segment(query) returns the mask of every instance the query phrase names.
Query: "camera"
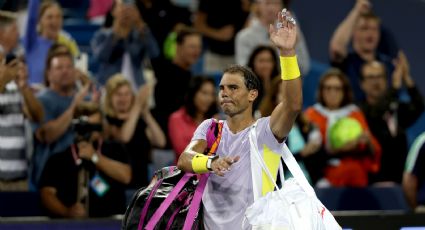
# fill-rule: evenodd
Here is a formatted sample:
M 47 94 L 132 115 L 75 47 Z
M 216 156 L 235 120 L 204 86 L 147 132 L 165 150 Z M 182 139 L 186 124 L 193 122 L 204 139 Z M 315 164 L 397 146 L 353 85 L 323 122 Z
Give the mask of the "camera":
M 97 124 L 90 123 L 87 116 L 81 116 L 77 118 L 72 120 L 72 127 L 76 134 L 76 137 L 75 142 L 77 143 L 83 141 L 90 141 L 93 132 L 102 132 L 103 128 L 102 129 L 102 124 L 99 123 Z

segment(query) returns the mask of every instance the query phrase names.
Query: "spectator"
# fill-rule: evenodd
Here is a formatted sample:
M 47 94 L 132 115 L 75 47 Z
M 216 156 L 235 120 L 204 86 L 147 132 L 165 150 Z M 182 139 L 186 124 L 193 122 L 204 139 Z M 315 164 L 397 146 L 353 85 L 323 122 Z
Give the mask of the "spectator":
M 187 9 L 175 5 L 169 0 L 136 0 L 136 5 L 140 12 L 143 19 L 149 26 L 159 46 L 160 50 L 164 50 L 164 42 L 169 34 L 170 32 L 177 31 L 183 26 L 192 26 L 191 17 L 191 12 Z
M 123 77 L 120 73 L 111 77 L 106 84 L 106 94 L 103 109 L 106 116 L 106 134 L 113 139 L 124 143 L 128 153 L 132 171 L 132 180 L 129 187 L 136 189 L 148 185 L 148 164 L 151 159 L 152 146 L 159 147 L 164 147 L 166 142 L 165 135 L 157 122 L 150 112 L 148 105 L 149 97 L 149 87 L 146 85 L 141 87 L 136 96 L 131 89 L 130 82 Z
M 191 79 L 186 94 L 183 106 L 178 110 L 172 113 L 169 118 L 168 127 L 169 136 L 170 138 L 172 147 L 176 156 L 176 160 L 179 158 L 180 154 L 184 151 L 185 147 L 189 144 L 194 132 L 199 124 L 206 119 L 211 118 L 218 113 L 218 108 L 217 108 L 215 83 L 213 79 L 204 77 L 196 77 Z
M 8 60 L 13 59 L 13 57 L 22 56 L 22 51 L 19 45 L 19 34 L 18 27 L 15 14 L 11 12 L 5 11 L 0 11 L 0 51 Z
M 43 82 L 46 61 L 49 48 L 56 42 L 66 45 L 71 52 L 74 58 L 79 55 L 79 50 L 77 45 L 73 38 L 69 34 L 62 30 L 63 16 L 62 9 L 58 3 L 52 2 L 43 2 L 40 7 L 40 0 L 29 0 L 27 28 L 26 29 L 26 33 L 23 40 L 25 50 L 26 60 L 28 64 L 29 74 L 29 80 L 30 84 L 39 87 Z
M 131 169 L 127 162 L 127 158 L 125 150 L 121 144 L 107 140 L 103 141 L 101 134 L 102 120 L 100 111 L 96 103 L 88 103 L 86 102 L 79 105 L 76 110 L 75 115 L 78 121 L 76 124 L 76 138 L 74 143 L 63 151 L 50 157 L 43 171 L 40 183 L 40 191 L 42 203 L 51 216 L 58 217 L 76 218 L 81 217 L 101 217 L 110 216 L 116 214 L 122 214 L 125 210 L 125 184 L 129 183 L 131 179 Z
M 46 68 L 46 76 L 48 84 L 46 89 L 38 94 L 38 98 L 43 106 L 45 115 L 43 121 L 38 123 L 33 123 L 33 128 L 35 137 L 34 144 L 34 152 L 32 164 L 31 179 L 31 186 L 37 186 L 44 166 L 50 156 L 56 153 L 63 151 L 73 143 L 74 135 L 71 128 L 71 122 L 75 109 L 83 100 L 89 89 L 90 84 L 85 85 L 79 89 L 76 89 L 76 74 L 73 62 L 73 58 L 70 52 L 57 51 L 52 53 L 47 59 Z
M 353 99 L 351 87 L 347 78 L 341 71 L 335 69 L 331 69 L 322 76 L 319 83 L 317 104 L 308 108 L 305 113 L 306 117 L 319 128 L 323 139 L 323 143 L 329 158 L 324 171 L 324 179 L 318 182 L 318 186 L 349 186 L 362 187 L 368 185 L 368 173 L 378 171 L 381 152 L 381 147 L 370 132 L 365 117 L 359 108 L 353 104 Z M 329 141 L 330 135 L 329 131 L 333 124 L 340 119 L 345 117 L 349 117 L 357 120 L 360 124 L 363 132 L 355 139 L 342 145 L 338 148 L 334 147 Z
M 156 105 L 153 111 L 154 116 L 167 136 L 167 149 L 171 148 L 170 141 L 168 135 L 168 121 L 170 114 L 179 109 L 184 103 L 185 92 L 186 92 L 189 85 L 189 82 L 192 77 L 191 66 L 197 62 L 200 56 L 202 43 L 201 35 L 192 29 L 185 28 L 178 32 L 176 40 L 177 44 L 176 49 L 176 54 L 172 61 L 163 58 L 159 58 L 152 61 L 152 64 L 156 75 L 157 81 L 154 94 L 155 96 L 155 103 Z
M 159 50 L 156 42 L 148 27 L 142 19 L 140 14 L 134 4 L 116 1 L 112 10 L 113 22 L 112 28 L 102 28 L 96 32 L 92 40 L 92 45 L 93 57 L 99 64 L 99 69 L 96 75 L 97 79 L 101 85 L 105 85 L 109 77 L 117 73 L 122 73 L 131 83 L 132 88 L 135 92 L 145 81 L 143 73 L 143 62 L 145 57 L 153 58 L 159 55 Z
M 272 86 L 272 82 L 275 78 L 279 76 L 278 58 L 274 48 L 270 46 L 262 46 L 262 45 L 255 48 L 249 58 L 247 66 L 260 78 L 263 88 L 263 90 L 258 96 L 260 103 L 263 98 L 263 94 L 271 91 Z M 259 105 L 255 105 L 254 108 L 256 110 Z M 276 90 L 279 88 L 273 86 Z M 276 103 L 277 101 L 273 102 Z M 272 111 L 274 106 L 271 110 Z M 274 92 L 277 93 L 277 91 Z
M 340 24 L 333 34 L 330 44 L 330 56 L 331 64 L 346 73 L 353 88 L 354 95 L 357 100 L 361 100 L 365 98 L 360 86 L 360 70 L 362 65 L 366 62 L 376 60 L 382 62 L 385 66 L 387 74 L 388 73 L 390 77 L 394 68 L 392 63 L 392 59 L 388 56 L 382 53 L 377 50 L 378 44 L 381 37 L 380 30 L 380 20 L 370 9 L 370 2 L 367 0 L 356 0 L 356 4 L 344 20 Z M 349 43 L 351 39 L 353 50 L 349 50 Z
M 425 204 L 425 157 L 425 132 L 416 138 L 408 154 L 406 163 L 404 171 L 403 179 L 402 183 L 404 192 L 408 202 L 411 208 L 419 210 L 424 208 Z
M 213 73 L 220 72 L 229 65 L 235 63 L 235 38 L 236 34 L 244 25 L 248 15 L 248 12 L 243 11 L 241 0 L 200 0 L 198 10 L 195 14 L 194 27 L 205 37 L 207 48 L 205 55 L 204 68 L 204 72 L 209 73 Z
M 43 119 L 43 109 L 40 103 L 36 98 L 27 84 L 27 71 L 26 66 L 21 60 L 14 60 L 7 64 L 0 63 L 0 130 L 2 143 L 0 147 L 0 191 L 28 191 L 29 156 L 31 155 L 32 143 L 27 137 L 31 130 L 26 124 L 27 120 L 38 122 Z
M 371 182 L 389 182 L 401 184 L 403 171 L 408 149 L 406 131 L 420 116 L 424 109 L 424 101 L 412 78 L 411 77 L 407 59 L 401 51 L 394 70 L 391 77 L 392 81 L 390 86 L 387 85 L 387 75 L 384 64 L 376 61 L 365 63 L 361 70 L 361 86 L 366 96 L 366 100 L 362 101 L 359 105 L 365 115 L 372 133 L 382 145 L 382 151 L 381 166 L 379 171 L 371 177 Z M 410 102 L 402 102 L 399 96 L 399 92 L 403 85 L 407 88 L 410 98 Z
M 257 17 L 253 19 L 249 26 L 243 29 L 236 34 L 235 45 L 236 62 L 241 65 L 246 65 L 249 63 L 249 59 L 255 48 L 261 45 L 271 45 L 271 42 L 268 33 L 270 25 L 274 25 L 276 16 L 284 6 L 282 0 L 257 0 L 256 4 L 258 11 Z M 296 45 L 297 55 L 302 75 L 308 74 L 310 67 L 310 59 L 308 49 L 303 35 L 298 24 L 297 31 L 299 36 Z M 273 49 L 277 53 L 277 49 Z

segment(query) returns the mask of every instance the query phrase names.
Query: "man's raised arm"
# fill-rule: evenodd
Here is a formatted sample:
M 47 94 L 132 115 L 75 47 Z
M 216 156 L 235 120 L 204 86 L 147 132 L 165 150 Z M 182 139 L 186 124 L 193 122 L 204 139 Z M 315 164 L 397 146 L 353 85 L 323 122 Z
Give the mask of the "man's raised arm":
M 280 141 L 287 136 L 292 127 L 296 117 L 302 108 L 302 80 L 301 80 L 299 68 L 295 51 L 296 38 L 297 34 L 296 24 L 294 19 L 289 12 L 285 9 L 279 14 L 277 26 L 270 25 L 270 37 L 275 46 L 279 49 L 280 53 L 281 74 L 282 80 L 281 87 L 282 99 L 281 101 L 272 112 L 270 120 L 270 126 L 272 131 L 276 138 Z

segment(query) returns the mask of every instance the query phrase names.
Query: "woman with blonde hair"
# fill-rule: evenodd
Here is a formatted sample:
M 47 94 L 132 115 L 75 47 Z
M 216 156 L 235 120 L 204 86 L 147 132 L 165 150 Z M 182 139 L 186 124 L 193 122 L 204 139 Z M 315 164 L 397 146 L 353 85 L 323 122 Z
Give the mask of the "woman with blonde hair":
M 105 132 L 108 137 L 121 142 L 125 143 L 128 151 L 133 172 L 132 182 L 130 184 L 130 188 L 139 188 L 148 184 L 148 168 L 152 146 L 159 147 L 165 146 L 166 139 L 164 134 L 157 122 L 150 112 L 148 104 L 150 87 L 146 85 L 141 87 L 136 95 L 133 93 L 130 82 L 121 74 L 116 74 L 108 80 L 105 87 L 106 91 L 106 95 L 103 105 L 103 111 L 106 117 Z
M 51 1 L 45 1 L 40 4 L 40 0 L 29 0 L 28 17 L 26 31 L 23 42 L 24 44 L 26 59 L 29 71 L 29 80 L 30 84 L 42 84 L 43 82 L 44 71 L 49 48 L 55 43 L 59 43 L 64 45 L 69 49 L 75 59 L 79 54 L 78 46 L 71 35 L 62 30 L 63 28 L 63 14 L 61 6 L 57 2 Z

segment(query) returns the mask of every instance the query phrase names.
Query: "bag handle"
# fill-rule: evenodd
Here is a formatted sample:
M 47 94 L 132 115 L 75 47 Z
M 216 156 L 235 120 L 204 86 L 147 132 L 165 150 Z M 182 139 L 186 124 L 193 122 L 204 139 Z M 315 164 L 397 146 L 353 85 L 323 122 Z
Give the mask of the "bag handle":
M 190 173 L 185 173 L 184 175 L 172 190 L 165 200 L 161 203 L 160 207 L 157 209 L 148 222 L 145 227 L 146 230 L 153 230 L 156 225 L 160 219 L 174 200 L 187 182 L 188 182 L 191 177 L 195 175 L 196 174 Z M 140 227 L 139 225 L 138 230 L 142 230 Z
M 154 195 L 163 181 L 163 179 L 160 179 L 154 186 L 151 190 L 151 191 L 142 210 L 139 221 L 138 229 L 142 229 L 143 228 L 143 224 L 147 215 L 149 206 L 154 196 Z
M 191 230 L 196 216 L 197 216 L 200 206 L 202 198 L 203 193 L 206 186 L 207 181 L 209 177 L 209 173 L 204 173 L 206 174 L 201 174 L 201 176 L 199 180 L 199 183 L 195 191 L 185 220 L 183 230 Z
M 255 131 L 256 123 L 251 127 L 251 129 L 249 133 L 250 149 L 254 152 L 250 153 L 253 154 L 255 158 L 265 172 L 269 178 L 273 183 L 276 189 L 279 190 L 279 188 L 277 185 L 263 159 L 261 158 L 256 141 L 256 135 Z
M 295 179 L 300 185 L 305 192 L 310 196 L 315 196 L 314 190 L 308 182 L 303 173 L 300 167 L 291 153 L 286 144 L 283 145 L 281 158 L 282 157 L 289 170 L 292 174 Z M 273 183 L 276 189 L 279 189 L 277 185 L 260 154 L 259 149 L 256 142 L 257 138 L 256 131 L 256 124 L 251 127 L 249 138 L 250 138 L 251 149 L 254 150 L 254 156 Z M 282 187 L 283 185 L 284 178 L 281 177 Z

